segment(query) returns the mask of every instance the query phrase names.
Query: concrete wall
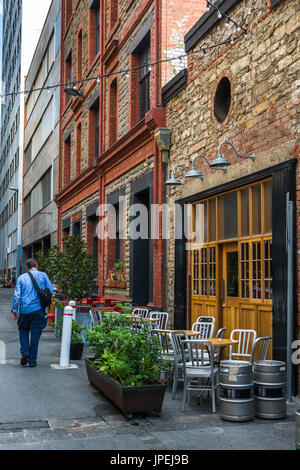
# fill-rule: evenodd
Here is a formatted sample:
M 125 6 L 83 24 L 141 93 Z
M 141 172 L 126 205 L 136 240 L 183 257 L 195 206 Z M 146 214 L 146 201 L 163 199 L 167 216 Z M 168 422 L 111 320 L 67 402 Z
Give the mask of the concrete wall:
M 53 130 L 26 172 L 24 163 L 23 194 L 24 199 L 39 181 L 45 172 L 52 166 L 51 183 L 52 186 L 51 193 L 52 200 L 36 214 L 33 215 L 30 220 L 23 224 L 22 243 L 23 248 L 49 235 L 51 236 L 51 244 L 56 243 L 57 220 L 57 208 L 53 198 L 57 192 L 58 188 L 58 168 L 57 168 L 59 149 L 59 118 L 53 124 Z M 55 32 L 55 24 L 60 10 L 61 2 L 58 0 L 53 0 L 34 55 L 31 64 L 26 80 L 26 89 L 30 89 L 33 86 L 51 37 Z M 24 135 L 24 150 L 33 136 L 50 101 L 54 98 L 55 88 L 52 88 L 49 93 L 45 90 L 40 92 L 39 96 L 30 114 L 27 118 Z M 60 82 L 60 50 L 54 60 L 43 87 L 51 86 Z M 56 116 L 59 117 L 59 111 Z

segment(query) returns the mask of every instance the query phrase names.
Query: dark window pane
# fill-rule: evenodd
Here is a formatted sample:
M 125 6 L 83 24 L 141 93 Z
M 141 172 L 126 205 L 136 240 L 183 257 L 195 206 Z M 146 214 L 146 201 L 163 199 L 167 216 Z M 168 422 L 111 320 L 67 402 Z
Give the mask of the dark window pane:
M 255 234 L 260 234 L 261 232 L 261 185 L 257 185 L 252 187 L 252 233 Z
M 238 253 L 239 252 L 236 251 L 232 252 L 228 252 L 227 255 L 227 296 L 232 297 L 238 297 Z
M 216 201 L 217 200 L 213 199 L 209 201 L 209 241 L 215 241 L 216 239 Z
M 264 183 L 264 229 L 265 233 L 271 233 L 272 231 L 272 181 L 267 181 L 269 182 Z
M 241 236 L 245 236 L 249 235 L 249 190 L 248 188 L 241 191 Z
M 225 239 L 236 238 L 238 234 L 238 228 L 237 213 L 238 215 L 237 206 L 237 192 L 233 192 L 225 195 L 219 198 L 218 203 L 219 234 L 218 235 L 220 240 Z
M 44 206 L 50 201 L 51 197 L 51 169 L 49 169 L 45 174 L 42 179 L 42 188 L 43 206 Z

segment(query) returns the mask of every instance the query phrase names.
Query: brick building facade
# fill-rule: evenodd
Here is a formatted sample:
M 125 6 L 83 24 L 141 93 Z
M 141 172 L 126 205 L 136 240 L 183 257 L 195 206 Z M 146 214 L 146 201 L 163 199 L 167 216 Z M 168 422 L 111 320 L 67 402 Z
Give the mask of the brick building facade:
M 171 221 L 168 249 L 168 311 L 173 311 L 176 328 L 189 325 L 201 314 L 213 314 L 217 319 L 218 327 L 227 326 L 227 334 L 234 328 L 254 328 L 259 336 L 272 335 L 272 349 L 269 356 L 275 359 L 287 361 L 288 296 L 292 295 L 292 340 L 299 339 L 300 316 L 299 225 L 299 135 L 300 111 L 299 106 L 300 12 L 297 0 L 281 1 L 219 0 L 216 5 L 247 30 L 247 36 L 242 34 L 230 43 L 208 50 L 210 46 L 239 35 L 233 23 L 227 29 L 225 17 L 219 19 L 213 7 L 204 14 L 185 36 L 185 50 L 189 53 L 186 71 L 182 71 L 163 88 L 163 97 L 166 107 L 166 125 L 171 131 L 171 148 L 169 158 L 169 172 L 177 164 L 183 165 L 185 169 L 176 168 L 176 176 L 183 184 L 169 187 L 168 198 L 170 206 L 176 202 L 183 208 L 188 204 L 201 207 L 199 228 L 202 236 L 186 251 L 183 237 L 174 241 L 175 220 Z M 221 146 L 221 154 L 231 162 L 226 172 L 214 170 L 201 158 L 195 160 L 195 167 L 203 173 L 204 179 L 184 177 L 184 172 L 190 168 L 192 156 L 203 154 L 210 163 L 216 158 L 218 147 L 224 140 L 232 143 L 240 154 L 247 156 L 256 153 L 255 160 L 239 158 L 228 144 Z M 294 240 L 293 249 L 293 270 L 288 273 L 287 250 L 287 199 L 293 203 Z M 293 392 L 297 391 L 297 364 L 293 368 Z M 289 295 L 288 281 L 293 286 Z
M 159 61 L 171 53 L 176 57 L 183 48 L 183 37 L 205 10 L 205 1 L 189 2 L 189 6 L 183 10 L 179 0 L 130 0 L 123 2 L 116 0 L 62 0 L 62 26 L 61 83 L 75 86 L 80 96 L 68 96 L 61 87 L 60 151 L 59 170 L 59 193 L 56 199 L 58 210 L 58 244 L 69 234 L 79 234 L 86 240 L 89 251 L 93 253 L 98 267 L 98 276 L 95 280 L 94 292 L 111 297 L 128 299 L 140 304 L 151 304 L 162 308 L 166 302 L 164 295 L 164 253 L 162 240 L 134 242 L 124 235 L 125 228 L 132 218 L 129 207 L 130 202 L 142 202 L 149 206 L 153 203 L 158 204 L 164 200 L 164 171 L 154 134 L 157 129 L 165 126 L 165 112 L 161 102 L 161 87 L 186 64 L 178 58 L 172 65 Z M 115 209 L 117 217 L 124 219 L 116 239 L 102 239 L 102 230 L 98 223 L 97 207 L 109 202 Z M 126 198 L 126 206 L 121 208 L 120 198 Z

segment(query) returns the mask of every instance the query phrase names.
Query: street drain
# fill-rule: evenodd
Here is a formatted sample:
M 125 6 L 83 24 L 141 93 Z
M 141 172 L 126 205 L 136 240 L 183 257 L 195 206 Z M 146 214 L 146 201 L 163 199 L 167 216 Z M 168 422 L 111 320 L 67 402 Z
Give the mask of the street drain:
M 36 429 L 49 428 L 49 424 L 48 421 L 26 421 L 22 422 L 2 423 L 0 423 L 0 433 L 3 432 L 20 432 L 24 430 L 31 429 Z

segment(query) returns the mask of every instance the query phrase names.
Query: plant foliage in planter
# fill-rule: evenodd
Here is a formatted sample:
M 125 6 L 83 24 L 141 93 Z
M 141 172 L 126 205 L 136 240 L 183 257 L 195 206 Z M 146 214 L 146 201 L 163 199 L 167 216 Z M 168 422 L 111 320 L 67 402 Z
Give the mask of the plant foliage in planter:
M 132 307 L 128 304 L 130 303 L 117 303 L 116 306 L 121 308 L 121 313 L 124 314 L 131 314 L 132 312 Z
M 92 367 L 104 375 L 116 380 L 123 386 L 127 387 L 148 385 L 158 383 L 161 371 L 168 367 L 168 362 L 162 359 L 162 351 L 157 337 L 150 334 L 149 330 L 142 328 L 138 331 L 131 331 L 132 324 L 131 320 L 120 315 L 110 313 L 106 315 L 101 323 L 87 331 L 86 337 L 91 346 L 91 350 L 94 358 Z

